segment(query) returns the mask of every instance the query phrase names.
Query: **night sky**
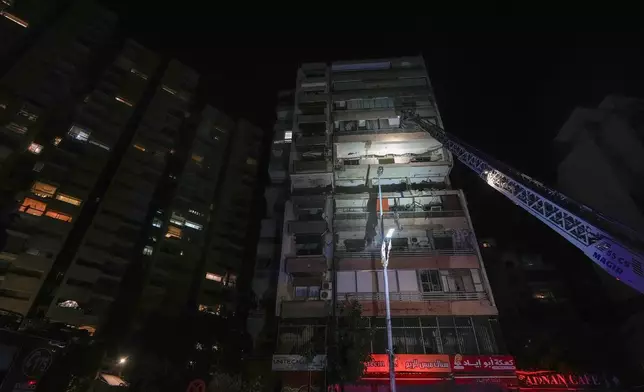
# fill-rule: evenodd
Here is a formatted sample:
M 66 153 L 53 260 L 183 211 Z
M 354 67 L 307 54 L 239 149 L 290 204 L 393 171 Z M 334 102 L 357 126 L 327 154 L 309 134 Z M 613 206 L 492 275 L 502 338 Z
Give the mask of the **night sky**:
M 279 18 L 267 13 L 266 17 L 258 10 L 252 15 L 215 11 L 219 4 L 185 0 L 168 9 L 160 9 L 160 3 L 145 0 L 105 2 L 120 14 L 124 33 L 152 50 L 178 59 L 201 73 L 209 100 L 234 117 L 244 117 L 272 133 L 277 90 L 294 88 L 297 67 L 301 62 L 359 59 L 423 54 L 446 129 L 478 148 L 546 183 L 555 184 L 552 139 L 576 106 L 594 107 L 608 94 L 620 94 L 644 98 L 644 58 L 640 34 L 612 33 L 489 33 L 484 29 L 454 33 L 430 31 L 426 20 L 399 16 L 395 7 L 387 11 L 390 15 L 351 17 L 328 13 L 329 19 L 290 18 L 284 10 Z M 571 263 L 572 268 L 588 261 L 570 245 L 539 222 L 496 194 L 461 167 L 456 167 L 452 176 L 455 184 L 465 190 L 478 236 L 500 236 L 523 243 L 537 251 L 542 249 L 557 257 L 559 249 L 568 260 L 576 254 L 579 260 Z M 493 20 L 486 19 L 486 27 L 500 30 Z M 242 7 L 255 7 L 246 1 Z

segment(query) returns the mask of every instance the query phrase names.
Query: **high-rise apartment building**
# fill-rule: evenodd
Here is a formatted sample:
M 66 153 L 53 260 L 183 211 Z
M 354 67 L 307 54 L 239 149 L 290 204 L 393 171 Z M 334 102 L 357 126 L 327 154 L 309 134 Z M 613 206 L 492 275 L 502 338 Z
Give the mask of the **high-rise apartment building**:
M 277 292 L 276 315 L 280 318 L 277 344 L 273 358 L 273 370 L 282 372 L 283 388 L 296 388 L 308 383 L 323 385 L 323 357 L 328 344 L 327 328 L 334 307 L 344 300 L 357 300 L 376 331 L 372 344 L 374 363 L 368 366 L 364 382 L 387 383 L 387 369 L 377 364 L 386 351 L 384 279 L 380 256 L 381 237 L 379 221 L 378 184 L 382 185 L 382 206 L 385 230 L 394 229 L 388 275 L 390 290 L 394 350 L 401 360 L 413 354 L 418 362 L 432 363 L 442 369 L 431 372 L 432 380 L 451 380 L 450 361 L 459 360 L 455 355 L 494 355 L 503 351 L 496 320 L 497 311 L 477 245 L 463 192 L 450 186 L 449 174 L 453 164 L 452 156 L 440 143 L 418 128 L 401 127 L 397 109 L 414 107 L 420 116 L 442 125 L 422 57 L 392 59 L 304 64 L 298 69 L 292 129 L 284 132 L 284 140 L 291 145 L 289 162 L 290 198 L 285 204 L 280 271 Z M 312 347 L 317 355 L 309 363 L 301 354 L 310 353 Z M 274 145 L 273 155 L 279 157 L 281 145 Z M 404 368 L 399 377 L 406 377 Z
M 265 188 L 264 197 L 265 209 L 261 224 L 260 237 L 258 242 L 252 286 L 255 303 L 254 309 L 250 312 L 247 322 L 248 330 L 253 340 L 254 355 L 262 359 L 270 357 L 274 348 L 276 325 L 274 307 L 276 300 L 277 279 L 279 275 L 279 271 L 284 210 L 284 205 L 290 193 L 288 177 L 289 158 L 291 149 L 290 138 L 285 140 L 285 134 L 292 134 L 293 120 L 293 90 L 278 92 L 278 103 L 276 111 L 276 120 L 268 165 L 269 182 Z
M 85 98 L 72 105 L 67 121 L 58 123 L 45 122 L 46 130 L 27 137 L 25 150 L 15 151 L 22 159 L 15 161 L 11 172 L 7 173 L 8 183 L 14 187 L 14 199 L 19 203 L 17 215 L 8 226 L 6 243 L 2 254 L 5 262 L 6 274 L 1 286 L 0 308 L 23 314 L 27 313 L 53 265 L 59 264 L 59 257 L 73 227 L 79 223 L 81 211 L 91 211 L 97 201 L 92 196 L 98 181 L 113 155 L 113 151 L 126 128 L 142 98 L 149 81 L 132 72 L 133 68 L 142 74 L 152 74 L 159 63 L 155 55 L 133 42 L 128 42 L 114 62 L 105 69 Z M 14 180 L 17 173 L 25 173 L 21 181 Z M 62 89 L 68 86 L 66 81 L 58 87 Z M 33 91 L 45 91 L 34 85 Z M 55 276 L 65 271 L 55 271 Z

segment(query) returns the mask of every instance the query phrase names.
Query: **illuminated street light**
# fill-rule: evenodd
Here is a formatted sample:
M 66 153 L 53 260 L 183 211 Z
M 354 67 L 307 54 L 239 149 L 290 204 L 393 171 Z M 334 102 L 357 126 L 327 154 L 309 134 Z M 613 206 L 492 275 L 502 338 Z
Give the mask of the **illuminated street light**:
M 126 363 L 128 358 L 126 357 L 121 357 L 120 359 L 119 357 L 118 364 L 122 365 Z

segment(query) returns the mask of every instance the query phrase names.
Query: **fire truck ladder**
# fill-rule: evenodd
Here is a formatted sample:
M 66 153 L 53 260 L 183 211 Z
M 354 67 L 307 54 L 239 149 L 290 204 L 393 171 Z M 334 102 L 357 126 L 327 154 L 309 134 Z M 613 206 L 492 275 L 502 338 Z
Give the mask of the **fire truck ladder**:
M 463 163 L 477 174 L 488 184 L 519 206 L 543 222 L 581 250 L 595 263 L 612 276 L 628 285 L 639 292 L 644 294 L 644 274 L 642 264 L 644 259 L 643 246 L 644 242 L 640 234 L 629 228 L 594 211 L 589 207 L 577 202 L 522 173 L 492 158 L 463 142 L 426 118 L 422 118 L 412 109 L 399 109 L 401 127 L 415 126 L 428 133 L 442 144 Z

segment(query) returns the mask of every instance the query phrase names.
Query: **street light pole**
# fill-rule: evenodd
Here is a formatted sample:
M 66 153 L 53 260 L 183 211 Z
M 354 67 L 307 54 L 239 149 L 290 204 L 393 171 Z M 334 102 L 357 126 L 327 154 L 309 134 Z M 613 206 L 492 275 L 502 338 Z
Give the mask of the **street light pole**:
M 383 205 L 381 183 L 381 175 L 384 170 L 382 166 L 379 166 L 377 170 L 380 213 L 381 245 L 381 260 L 383 267 L 383 275 L 385 295 L 386 315 L 386 323 L 388 350 L 390 385 L 390 392 L 396 392 L 395 375 L 395 359 L 393 349 L 390 304 L 389 290 L 388 273 L 389 252 L 391 248 L 391 235 L 385 236 L 384 227 Z M 393 229 L 390 233 L 393 234 Z

